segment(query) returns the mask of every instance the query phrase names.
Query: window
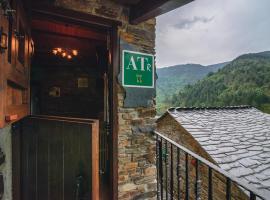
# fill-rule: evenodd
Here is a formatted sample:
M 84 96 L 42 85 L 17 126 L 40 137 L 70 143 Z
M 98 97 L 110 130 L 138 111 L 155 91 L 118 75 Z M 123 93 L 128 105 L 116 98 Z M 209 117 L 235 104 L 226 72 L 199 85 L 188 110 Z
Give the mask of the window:
M 10 15 L 9 17 L 9 21 L 8 34 L 8 62 L 11 63 L 12 55 L 12 41 L 13 25 L 13 19 Z
M 21 23 L 19 25 L 19 32 L 17 38 L 18 36 L 18 59 L 20 63 L 24 65 L 25 59 L 25 31 Z

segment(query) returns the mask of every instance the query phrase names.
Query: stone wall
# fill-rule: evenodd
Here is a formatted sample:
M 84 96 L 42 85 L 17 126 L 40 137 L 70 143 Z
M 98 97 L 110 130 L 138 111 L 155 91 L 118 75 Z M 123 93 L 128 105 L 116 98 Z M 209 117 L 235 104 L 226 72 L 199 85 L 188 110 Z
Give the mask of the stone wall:
M 118 102 L 119 106 L 118 111 L 118 121 L 119 125 L 118 140 L 118 199 L 124 200 L 127 199 L 155 199 L 156 193 L 156 179 L 155 156 L 155 143 L 150 132 L 155 126 L 154 118 L 156 113 L 154 99 L 151 108 L 123 108 L 123 102 L 125 93 L 122 87 L 119 84 L 118 89 Z M 130 44 L 135 46 L 139 51 L 154 54 L 155 42 L 155 19 L 149 20 L 138 25 L 130 25 L 128 22 L 129 9 L 113 2 L 108 0 L 84 0 L 80 1 L 68 0 L 56 0 L 55 5 L 65 8 L 87 13 L 107 18 L 118 20 L 122 22 L 122 27 L 119 27 L 119 34 L 121 39 Z
M 161 133 L 179 144 L 185 147 L 209 161 L 215 164 L 217 164 L 211 157 L 200 145 L 192 136 L 192 135 L 185 130 L 175 119 L 168 114 L 159 119 L 157 123 L 157 130 Z M 217 200 L 221 200 L 226 199 L 226 178 L 214 171 L 212 171 L 213 189 L 213 199 Z M 208 169 L 205 165 L 201 164 L 199 166 L 199 179 L 200 181 L 199 192 L 201 199 L 208 199 Z M 189 156 L 189 185 L 190 199 L 195 199 L 195 184 L 196 182 L 195 159 Z M 181 192 L 181 199 L 186 197 L 185 196 L 185 154 L 182 150 L 180 153 L 180 170 L 181 184 L 180 188 Z M 232 184 L 232 200 L 247 200 L 248 196 L 234 184 Z M 176 169 L 177 163 L 175 162 L 174 169 L 174 174 L 177 174 Z M 177 178 L 175 177 L 174 182 L 176 187 Z M 175 155 L 174 160 L 176 161 L 177 159 Z M 170 150 L 167 151 L 170 156 Z M 169 161 L 171 160 L 169 155 L 168 157 Z M 177 154 L 175 149 L 174 155 Z M 175 186 L 175 192 L 177 189 Z
M 156 181 L 155 174 L 156 176 L 155 159 L 155 142 L 151 139 L 152 135 L 149 133 L 153 128 L 153 120 L 148 115 L 147 110 L 141 109 L 123 109 L 119 108 L 119 144 L 118 148 L 119 156 L 119 166 L 118 170 L 119 176 L 119 199 L 150 199 L 155 197 L 156 192 Z
M 7 127 L 2 129 L 0 129 L 0 148 L 2 152 L 3 152 L 5 156 L 5 160 L 3 164 L 0 164 L 0 174 L 3 174 L 4 184 L 4 194 L 2 198 L 4 200 L 11 200 L 12 198 L 12 154 L 11 156 L 12 151 L 11 130 L 10 126 Z

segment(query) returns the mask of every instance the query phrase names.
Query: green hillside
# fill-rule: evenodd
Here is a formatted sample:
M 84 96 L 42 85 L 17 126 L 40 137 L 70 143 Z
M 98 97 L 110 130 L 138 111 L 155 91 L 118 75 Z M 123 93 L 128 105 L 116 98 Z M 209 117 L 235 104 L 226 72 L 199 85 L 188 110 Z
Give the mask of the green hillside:
M 260 53 L 243 55 L 237 58 L 216 73 L 209 74 L 208 76 L 194 84 L 185 86 L 179 93 L 174 95 L 170 103 L 174 106 L 189 107 L 214 106 L 247 105 L 252 105 L 265 112 L 270 113 L 270 51 Z
M 191 64 L 179 65 L 163 68 L 161 68 L 157 69 L 158 80 L 157 81 L 157 108 L 159 113 L 160 113 L 164 112 L 167 108 L 171 106 L 170 103 L 170 99 L 173 97 L 171 96 L 178 93 L 180 89 L 189 84 L 192 84 L 201 79 L 211 72 L 215 72 L 225 66 L 228 62 L 224 63 L 216 64 L 214 65 L 204 66 L 197 64 Z

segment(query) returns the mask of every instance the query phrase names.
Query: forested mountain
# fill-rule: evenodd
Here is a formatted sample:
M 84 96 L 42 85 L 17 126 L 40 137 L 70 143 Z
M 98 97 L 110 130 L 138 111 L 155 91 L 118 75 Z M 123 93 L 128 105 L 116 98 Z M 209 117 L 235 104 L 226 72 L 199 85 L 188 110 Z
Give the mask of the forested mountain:
M 163 68 L 161 68 L 157 69 L 158 80 L 157 81 L 157 106 L 159 113 L 165 111 L 169 105 L 168 103 L 169 103 L 171 99 L 173 94 L 177 94 L 181 88 L 182 89 L 185 85 L 192 84 L 201 79 L 211 72 L 215 72 L 225 66 L 228 62 L 225 63 L 216 64 L 214 65 L 204 66 L 197 64 L 191 64 L 179 65 Z
M 219 70 L 215 73 L 211 73 L 203 79 L 192 85 L 188 85 L 181 89 L 179 93 L 174 95 L 171 101 L 171 106 L 189 107 L 214 106 L 247 105 L 252 105 L 265 112 L 270 113 L 270 51 L 258 53 L 242 55 L 231 62 L 223 68 Z

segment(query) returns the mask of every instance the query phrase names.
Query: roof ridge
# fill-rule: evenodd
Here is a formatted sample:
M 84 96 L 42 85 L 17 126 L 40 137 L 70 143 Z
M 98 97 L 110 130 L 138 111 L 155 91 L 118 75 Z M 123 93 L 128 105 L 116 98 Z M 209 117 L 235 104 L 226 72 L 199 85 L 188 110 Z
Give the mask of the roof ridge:
M 179 111 L 183 111 L 188 110 L 186 111 L 195 110 L 229 110 L 244 109 L 248 109 L 253 108 L 253 106 L 247 105 L 239 105 L 237 106 L 232 106 L 216 107 L 172 107 L 167 110 L 169 112 Z

